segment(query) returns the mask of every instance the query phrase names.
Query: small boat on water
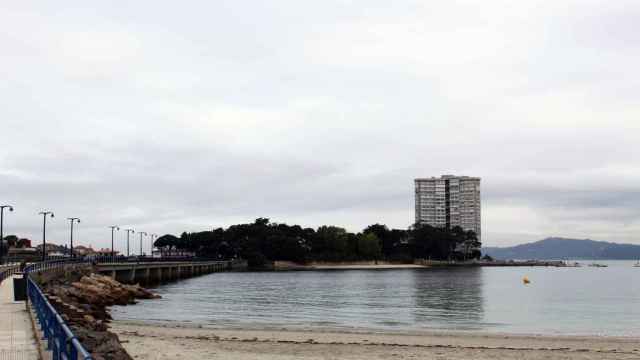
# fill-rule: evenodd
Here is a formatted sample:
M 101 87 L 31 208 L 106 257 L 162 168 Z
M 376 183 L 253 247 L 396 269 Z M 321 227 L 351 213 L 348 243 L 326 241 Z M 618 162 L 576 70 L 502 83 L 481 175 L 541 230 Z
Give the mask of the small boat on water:
M 605 264 L 591 263 L 593 264 L 589 264 L 589 267 L 607 267 L 609 266 Z

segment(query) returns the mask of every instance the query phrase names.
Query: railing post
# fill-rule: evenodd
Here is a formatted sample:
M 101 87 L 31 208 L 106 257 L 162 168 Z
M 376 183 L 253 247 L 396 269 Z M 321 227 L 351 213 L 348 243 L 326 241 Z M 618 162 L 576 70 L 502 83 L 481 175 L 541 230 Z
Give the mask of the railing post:
M 75 360 L 77 360 L 78 356 L 78 354 L 77 350 L 73 344 L 72 342 L 75 337 L 73 337 L 68 340 L 70 351 L 69 355 L 70 359 Z

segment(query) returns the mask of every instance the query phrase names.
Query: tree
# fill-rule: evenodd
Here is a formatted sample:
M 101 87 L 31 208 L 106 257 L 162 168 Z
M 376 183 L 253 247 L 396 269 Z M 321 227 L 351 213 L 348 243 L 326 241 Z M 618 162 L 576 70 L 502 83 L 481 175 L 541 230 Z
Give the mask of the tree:
M 380 239 L 382 248 L 381 250 L 383 255 L 386 257 L 390 257 L 398 252 L 402 251 L 402 243 L 407 239 L 408 235 L 406 230 L 393 229 L 391 230 L 385 225 L 378 224 L 374 224 L 369 226 L 363 230 L 363 233 L 373 233 Z
M 9 248 L 16 247 L 19 240 L 17 236 L 13 235 L 8 235 L 4 237 L 4 239 L 6 243 Z
M 412 250 L 412 254 L 414 258 L 421 258 L 439 260 L 449 260 L 453 258 L 458 241 L 462 239 L 457 233 L 443 228 L 436 228 L 429 225 L 421 224 L 415 224 L 413 228 L 410 232 L 410 242 Z
M 362 233 L 356 234 L 335 226 L 321 226 L 317 230 L 281 223 L 271 223 L 268 218 L 259 218 L 251 223 L 232 225 L 226 229 L 220 228 L 208 231 L 190 233 L 184 232 L 179 238 L 172 235 L 164 235 L 156 240 L 155 246 L 163 250 L 179 250 L 193 252 L 198 256 L 218 259 L 239 257 L 248 261 L 252 267 L 266 267 L 270 261 L 283 260 L 303 263 L 310 260 L 341 261 L 368 259 L 392 259 L 411 260 L 417 258 L 425 258 L 445 260 L 481 256 L 476 252 L 480 244 L 473 232 L 468 232 L 457 226 L 451 229 L 437 228 L 427 225 L 416 224 L 408 230 L 390 229 L 384 224 L 373 224 L 364 229 Z
M 312 248 L 319 260 L 344 260 L 347 256 L 347 233 L 345 229 L 333 226 L 322 226 L 318 228 L 312 241 Z
M 168 250 L 170 251 L 177 246 L 179 242 L 179 238 L 175 237 L 176 236 L 169 234 L 167 234 L 160 237 L 155 240 L 154 245 L 157 248 L 161 250 L 161 254 L 164 250 Z
M 376 260 L 380 258 L 382 254 L 382 248 L 379 239 L 374 233 L 370 232 L 368 233 L 363 233 L 358 235 L 358 250 L 360 255 L 363 259 L 372 260 Z
M 464 249 L 464 256 L 465 260 L 468 259 L 476 259 L 480 258 L 481 254 L 479 250 L 481 246 L 481 242 L 478 240 L 477 235 L 474 231 L 470 230 L 464 233 L 464 239 L 463 243 Z
M 282 233 L 277 233 L 270 235 L 266 239 L 271 248 L 266 253 L 267 257 L 276 260 L 282 260 L 298 262 L 302 263 L 307 261 L 308 258 L 309 248 L 303 239 L 298 237 L 288 236 Z

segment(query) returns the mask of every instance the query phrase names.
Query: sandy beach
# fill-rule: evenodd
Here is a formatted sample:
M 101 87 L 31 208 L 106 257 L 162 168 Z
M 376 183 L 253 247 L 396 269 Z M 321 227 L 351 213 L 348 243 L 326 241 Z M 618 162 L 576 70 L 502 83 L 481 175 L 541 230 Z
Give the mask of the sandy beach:
M 121 339 L 125 348 L 133 358 L 144 360 L 181 359 L 236 359 L 240 360 L 259 359 L 269 360 L 316 359 L 340 359 L 355 360 L 388 359 L 514 359 L 524 360 L 557 359 L 640 359 L 640 341 L 636 338 L 509 335 L 503 334 L 437 332 L 401 333 L 346 332 L 312 330 L 299 331 L 287 330 L 218 329 L 162 325 L 149 325 L 135 322 L 113 321 L 112 329 Z

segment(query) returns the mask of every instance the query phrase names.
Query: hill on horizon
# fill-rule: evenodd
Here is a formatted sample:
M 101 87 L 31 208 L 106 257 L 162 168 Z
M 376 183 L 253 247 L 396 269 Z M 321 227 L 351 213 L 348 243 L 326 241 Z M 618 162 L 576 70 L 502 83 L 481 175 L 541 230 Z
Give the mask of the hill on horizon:
M 481 252 L 499 260 L 515 259 L 524 260 L 549 260 L 553 259 L 562 260 L 640 260 L 640 245 L 614 243 L 602 241 L 596 241 L 588 239 L 572 239 L 556 237 L 551 237 L 542 240 L 510 247 L 484 247 Z

